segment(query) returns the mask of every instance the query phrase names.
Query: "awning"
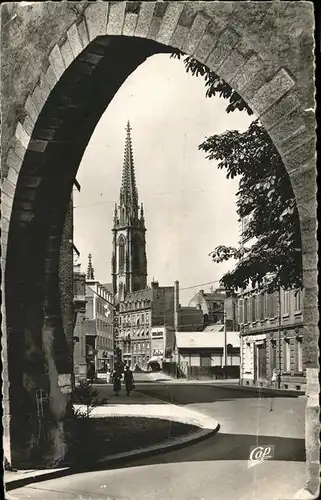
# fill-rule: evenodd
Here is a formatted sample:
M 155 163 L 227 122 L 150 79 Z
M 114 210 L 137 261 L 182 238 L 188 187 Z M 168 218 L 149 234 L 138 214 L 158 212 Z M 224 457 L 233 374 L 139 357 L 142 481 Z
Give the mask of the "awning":
M 150 358 L 148 362 L 149 363 L 153 363 L 157 362 L 157 363 L 161 362 L 163 358 L 160 356 L 154 356 Z

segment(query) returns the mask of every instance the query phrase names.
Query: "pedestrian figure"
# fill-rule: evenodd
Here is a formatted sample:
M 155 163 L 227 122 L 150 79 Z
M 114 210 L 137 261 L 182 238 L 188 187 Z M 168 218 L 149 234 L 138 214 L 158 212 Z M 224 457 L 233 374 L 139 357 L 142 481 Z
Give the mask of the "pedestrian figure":
M 133 374 L 129 367 L 130 366 L 126 366 L 124 374 L 124 379 L 127 395 L 130 396 L 130 392 L 134 389 L 134 381 Z
M 111 372 L 109 367 L 107 368 L 106 377 L 106 382 L 109 383 L 111 382 Z
M 121 389 L 121 377 L 118 371 L 114 371 L 113 374 L 112 378 L 113 384 L 113 389 L 115 393 L 115 396 L 119 396 L 119 393 Z
M 277 376 L 277 371 L 274 367 L 271 378 L 271 383 L 273 388 L 276 388 Z M 272 395 L 270 402 L 270 407 L 269 411 L 273 411 L 273 397 Z

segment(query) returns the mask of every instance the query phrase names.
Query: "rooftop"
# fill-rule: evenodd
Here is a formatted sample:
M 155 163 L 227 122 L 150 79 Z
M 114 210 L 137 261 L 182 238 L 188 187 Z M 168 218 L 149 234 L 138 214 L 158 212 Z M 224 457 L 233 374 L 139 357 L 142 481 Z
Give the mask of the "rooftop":
M 212 332 L 207 332 L 203 331 L 201 332 L 176 332 L 176 342 L 178 348 L 220 348 L 224 347 L 224 332 L 217 332 L 214 336 Z M 226 332 L 227 340 L 227 344 L 230 344 L 234 347 L 240 347 L 240 343 L 239 332 Z

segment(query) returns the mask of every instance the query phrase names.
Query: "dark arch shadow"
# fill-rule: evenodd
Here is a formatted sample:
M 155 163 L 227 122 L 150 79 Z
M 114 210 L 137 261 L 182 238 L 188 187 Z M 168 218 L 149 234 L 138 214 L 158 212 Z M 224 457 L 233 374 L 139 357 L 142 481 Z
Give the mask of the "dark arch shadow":
M 172 52 L 170 48 L 146 39 L 119 36 L 97 37 L 73 62 L 64 73 L 48 98 L 37 120 L 18 178 L 9 229 L 7 257 L 5 275 L 6 315 L 8 338 L 9 391 L 11 422 L 12 461 L 24 465 L 30 436 L 37 434 L 38 423 L 36 414 L 35 391 L 40 387 L 50 393 L 49 370 L 43 351 L 43 331 L 51 332 L 53 339 L 52 353 L 56 370 L 60 374 L 71 373 L 72 339 L 65 339 L 62 321 L 59 291 L 59 257 L 64 221 L 70 200 L 73 184 L 80 162 L 94 129 L 104 111 L 128 76 L 152 54 Z

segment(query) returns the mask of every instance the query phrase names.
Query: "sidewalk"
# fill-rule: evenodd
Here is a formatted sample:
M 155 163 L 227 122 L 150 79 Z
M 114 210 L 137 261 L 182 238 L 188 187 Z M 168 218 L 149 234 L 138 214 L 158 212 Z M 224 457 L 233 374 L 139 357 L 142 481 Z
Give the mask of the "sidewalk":
M 178 385 L 181 384 L 185 384 L 219 386 L 228 389 L 233 389 L 243 391 L 254 392 L 259 394 L 278 395 L 285 397 L 287 396 L 291 397 L 296 396 L 305 396 L 305 391 L 299 391 L 287 389 L 280 389 L 269 387 L 264 387 L 241 385 L 239 383 L 239 379 L 222 379 L 210 380 L 182 379 L 178 379 L 172 378 L 168 379 L 164 379 L 160 377 L 156 381 L 158 382 Z
M 193 410 L 154 398 L 134 390 L 130 397 L 121 394 L 119 397 L 113 396 L 109 397 L 107 405 L 99 406 L 94 408 L 91 413 L 91 418 L 99 418 L 121 416 L 143 417 L 150 418 L 158 418 L 180 422 L 186 424 L 195 425 L 203 429 L 217 429 L 218 423 L 216 420 L 197 411 Z M 74 405 L 74 408 L 86 412 L 86 407 L 81 405 Z
M 106 464 L 124 461 L 135 458 L 137 456 L 144 456 L 157 453 L 164 449 L 177 448 L 197 441 L 206 437 L 211 434 L 215 433 L 219 428 L 219 423 L 214 419 L 196 411 L 180 407 L 140 393 L 135 390 L 129 397 L 124 394 L 117 397 L 112 393 L 112 388 L 108 389 L 108 401 L 107 405 L 95 407 L 91 413 L 91 418 L 104 418 L 122 416 L 153 418 L 162 419 L 179 422 L 199 427 L 199 431 L 195 432 L 194 435 L 190 435 L 173 439 L 172 443 L 162 443 L 137 450 L 113 455 L 104 460 Z M 63 477 L 72 473 L 69 467 L 39 470 L 33 469 L 28 470 L 4 471 L 4 483 L 9 491 L 30 483 Z M 86 411 L 86 406 L 74 404 L 74 408 L 84 412 Z M 15 496 L 6 493 L 6 500 Z

